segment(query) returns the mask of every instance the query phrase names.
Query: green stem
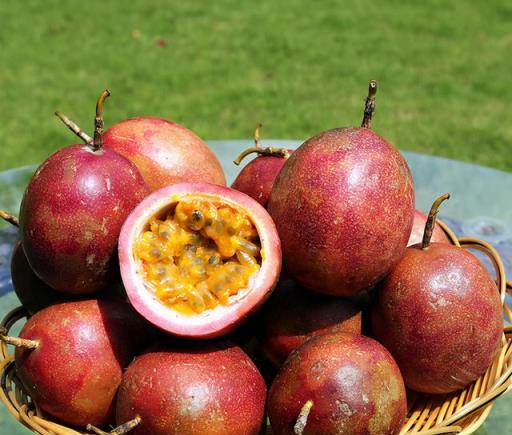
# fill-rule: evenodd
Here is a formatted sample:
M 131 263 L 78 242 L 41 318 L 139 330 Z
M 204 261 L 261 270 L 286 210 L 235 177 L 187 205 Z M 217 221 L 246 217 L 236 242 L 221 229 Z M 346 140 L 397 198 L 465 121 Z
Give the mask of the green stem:
M 435 225 L 439 207 L 440 207 L 441 203 L 450 198 L 450 193 L 445 193 L 447 194 L 442 195 L 435 200 L 430 210 L 427 221 L 425 225 L 425 228 L 422 242 L 421 249 L 425 250 L 429 248 L 429 246 Z

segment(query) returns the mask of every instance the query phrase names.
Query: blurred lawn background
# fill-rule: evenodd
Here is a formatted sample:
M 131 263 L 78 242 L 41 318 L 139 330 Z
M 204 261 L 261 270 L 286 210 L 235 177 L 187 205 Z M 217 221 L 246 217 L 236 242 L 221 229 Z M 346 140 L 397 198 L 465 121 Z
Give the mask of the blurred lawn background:
M 41 161 L 53 151 L 76 140 L 52 114 L 58 108 L 91 132 L 96 98 L 106 86 L 113 92 L 105 107 L 106 126 L 127 117 L 144 114 L 165 117 L 186 125 L 205 139 L 250 137 L 256 121 L 264 122 L 263 137 L 303 139 L 328 128 L 359 123 L 369 78 L 380 81 L 374 129 L 400 148 L 464 160 L 512 171 L 512 87 L 510 77 L 512 66 L 512 1 L 429 0 L 420 2 L 387 1 L 317 1 L 295 0 L 252 1 L 226 0 L 206 1 L 10 0 L 0 0 L 0 137 L 0 170 Z

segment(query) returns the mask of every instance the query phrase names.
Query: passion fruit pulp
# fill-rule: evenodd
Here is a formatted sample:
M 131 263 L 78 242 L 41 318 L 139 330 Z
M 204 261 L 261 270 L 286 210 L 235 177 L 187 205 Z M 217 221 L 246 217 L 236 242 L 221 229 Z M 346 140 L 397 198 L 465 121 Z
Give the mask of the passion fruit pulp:
M 122 229 L 119 244 L 119 253 L 122 278 L 131 302 L 137 310 L 151 322 L 169 332 L 183 337 L 204 338 L 218 336 L 231 330 L 261 305 L 273 289 L 278 279 L 281 263 L 280 244 L 274 224 L 265 209 L 250 197 L 232 189 L 211 184 L 196 183 L 182 183 L 169 186 L 151 194 L 129 216 Z

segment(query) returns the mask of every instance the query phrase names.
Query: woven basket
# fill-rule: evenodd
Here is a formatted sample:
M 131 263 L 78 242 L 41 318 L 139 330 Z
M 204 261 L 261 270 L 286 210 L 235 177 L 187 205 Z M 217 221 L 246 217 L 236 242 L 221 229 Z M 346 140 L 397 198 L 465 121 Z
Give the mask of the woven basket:
M 495 399 L 512 388 L 512 327 L 507 327 L 504 332 L 500 351 L 487 371 L 476 381 L 464 389 L 447 395 L 432 395 L 412 393 L 409 398 L 407 419 L 399 435 L 412 434 L 432 435 L 450 433 L 471 434 L 481 426 L 489 414 Z M 80 429 L 67 427 L 54 421 L 42 411 L 38 407 L 25 392 L 16 375 L 11 349 L 2 341 L 0 347 L 0 361 L 1 381 L 0 398 L 10 413 L 20 422 L 37 434 L 48 435 L 77 435 L 90 433 Z M 457 238 L 447 225 L 437 220 L 454 245 L 483 252 L 489 257 L 496 271 L 497 286 L 503 303 L 505 316 L 512 322 L 512 310 L 504 303 L 507 290 L 512 291 L 512 283 L 507 283 L 502 261 L 495 249 L 485 242 L 474 238 Z M 28 313 L 21 307 L 12 311 L 3 319 L 2 324 L 8 331 L 17 321 L 26 317 Z M 272 434 L 269 427 L 267 434 Z

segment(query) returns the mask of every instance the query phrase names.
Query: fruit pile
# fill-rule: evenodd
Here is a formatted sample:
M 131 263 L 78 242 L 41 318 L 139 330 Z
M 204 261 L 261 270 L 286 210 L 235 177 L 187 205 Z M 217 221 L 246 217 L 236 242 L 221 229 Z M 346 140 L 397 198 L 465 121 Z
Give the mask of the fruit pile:
M 174 434 L 260 434 L 269 419 L 273 434 L 399 434 L 407 415 L 407 389 L 430 394 L 449 393 L 468 386 L 486 371 L 500 348 L 503 330 L 502 308 L 497 285 L 473 253 L 453 245 L 435 219 L 440 205 L 449 195 L 438 197 L 428 216 L 415 209 L 414 182 L 406 161 L 395 147 L 370 129 L 375 106 L 376 82 L 371 81 L 361 127 L 338 128 L 315 135 L 295 150 L 262 147 L 259 142 L 261 124 L 254 130 L 255 145 L 241 153 L 235 163 L 256 152 L 229 188 L 218 159 L 203 141 L 187 128 L 163 119 L 142 117 L 125 120 L 103 132 L 103 106 L 110 93 L 104 90 L 97 101 L 94 134 L 91 138 L 63 113 L 55 113 L 84 143 L 63 147 L 39 166 L 24 194 L 18 219 L 3 212 L 2 216 L 19 227 L 20 240 L 13 253 L 11 270 L 14 288 L 29 317 L 18 338 L 0 330 L 0 339 L 15 347 L 15 373 L 34 402 L 50 419 L 93 433 L 165 435 Z

